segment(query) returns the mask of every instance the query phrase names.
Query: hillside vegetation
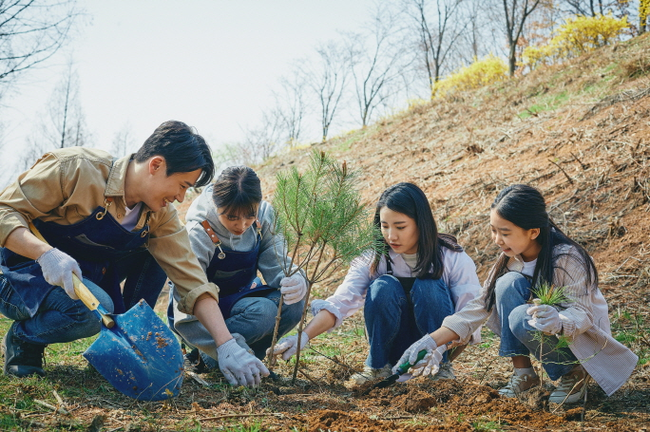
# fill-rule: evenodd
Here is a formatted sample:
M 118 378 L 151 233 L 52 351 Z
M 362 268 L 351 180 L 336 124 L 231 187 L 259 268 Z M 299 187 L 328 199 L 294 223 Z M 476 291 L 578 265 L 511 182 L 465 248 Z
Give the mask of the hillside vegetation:
M 456 235 L 477 264 L 480 277 L 484 277 L 496 255 L 496 247 L 490 242 L 488 226 L 489 207 L 499 190 L 512 183 L 528 183 L 539 188 L 547 198 L 551 215 L 558 224 L 593 253 L 601 278 L 601 284 L 614 310 L 646 308 L 650 297 L 647 284 L 650 280 L 650 239 L 649 235 L 650 183 L 648 176 L 650 157 L 650 34 L 601 49 L 563 64 L 539 69 L 521 78 L 499 83 L 487 88 L 421 104 L 376 124 L 311 147 L 326 151 L 360 171 L 359 189 L 371 207 L 388 185 L 408 180 L 419 185 L 428 195 L 440 230 Z M 275 172 L 293 164 L 300 166 L 306 162 L 310 150 L 300 150 L 272 158 L 256 169 L 265 183 L 267 198 L 272 197 Z

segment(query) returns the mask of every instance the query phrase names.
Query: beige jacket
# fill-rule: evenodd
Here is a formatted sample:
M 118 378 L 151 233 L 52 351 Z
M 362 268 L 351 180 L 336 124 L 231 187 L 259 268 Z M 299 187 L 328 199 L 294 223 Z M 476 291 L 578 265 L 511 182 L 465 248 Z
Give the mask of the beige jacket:
M 0 193 L 0 246 L 4 246 L 7 238 L 18 227 L 28 228 L 28 221 L 38 219 L 63 225 L 70 225 L 85 219 L 99 206 L 103 206 L 106 197 L 112 197 L 114 201 L 109 207 L 109 212 L 118 222 L 124 218 L 126 205 L 124 189 L 127 169 L 131 156 L 115 159 L 105 151 L 78 147 L 57 150 L 46 154 L 27 171 Z M 150 237 L 146 246 L 182 295 L 180 308 L 189 313 L 193 311 L 195 300 L 204 293 L 208 293 L 218 300 L 218 288 L 208 280 L 191 249 L 187 233 L 172 204 L 154 213 L 144 204 L 134 231 L 143 227 L 149 212 Z
M 558 306 L 563 326 L 562 334 L 569 338 L 569 348 L 591 376 L 609 396 L 624 384 L 635 368 L 638 358 L 631 350 L 614 339 L 611 334 L 606 300 L 596 285 L 587 286 L 587 275 L 582 264 L 582 260 L 575 248 L 569 245 L 560 245 L 555 248 L 556 268 L 553 285 L 565 288 L 565 294 L 571 301 Z M 495 307 L 489 314 L 485 308 L 484 300 L 487 284 L 484 284 L 481 296 L 471 301 L 465 308 L 444 320 L 442 325 L 459 335 L 461 342 L 468 340 L 474 330 L 487 321 L 487 326 L 500 336 L 500 321 Z M 524 262 L 519 256 L 510 259 L 507 265 L 508 271 L 522 271 Z

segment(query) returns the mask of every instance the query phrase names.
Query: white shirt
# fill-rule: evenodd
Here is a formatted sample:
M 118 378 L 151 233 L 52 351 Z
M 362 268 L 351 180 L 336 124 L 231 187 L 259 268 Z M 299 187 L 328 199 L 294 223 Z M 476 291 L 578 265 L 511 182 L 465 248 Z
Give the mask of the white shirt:
M 527 262 L 523 262 L 523 268 L 521 269 L 521 273 L 527 276 L 532 277 L 533 277 L 534 273 L 536 267 L 537 259 Z
M 367 253 L 354 260 L 344 280 L 336 290 L 334 294 L 325 300 L 318 299 L 311 302 L 311 314 L 315 315 L 324 308 L 336 317 L 335 325 L 329 331 L 341 325 L 342 321 L 364 307 L 366 293 L 371 283 L 380 276 L 387 273 L 386 259 L 382 258 L 377 269 L 377 274 L 371 276 L 370 269 L 372 258 L 371 254 Z M 479 295 L 481 289 L 474 262 L 465 252 L 455 252 L 443 246 L 443 271 L 442 280 L 450 290 L 456 313 L 460 311 L 465 305 Z M 392 262 L 393 275 L 397 277 L 413 277 L 412 271 L 405 261 L 403 256 L 390 250 L 389 254 Z M 480 327 L 474 332 L 472 343 L 480 343 Z

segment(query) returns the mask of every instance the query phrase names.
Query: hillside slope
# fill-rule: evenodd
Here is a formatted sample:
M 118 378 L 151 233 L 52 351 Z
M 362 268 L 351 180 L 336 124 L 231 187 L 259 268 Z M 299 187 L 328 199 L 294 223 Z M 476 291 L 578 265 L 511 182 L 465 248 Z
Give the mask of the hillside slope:
M 600 273 L 601 285 L 614 311 L 631 310 L 647 320 L 650 295 L 650 239 L 647 233 L 650 226 L 650 181 L 648 177 L 650 158 L 650 34 L 602 49 L 561 65 L 540 69 L 526 76 L 481 90 L 456 96 L 453 100 L 440 100 L 420 105 L 371 126 L 311 147 L 272 158 L 257 169 L 265 184 L 265 193 L 271 199 L 275 172 L 292 165 L 304 166 L 312 149 L 326 151 L 360 171 L 359 189 L 371 207 L 387 186 L 402 181 L 415 182 L 427 193 L 441 231 L 456 234 L 476 263 L 482 280 L 498 252 L 489 239 L 489 207 L 499 190 L 512 183 L 528 183 L 539 188 L 547 198 L 551 215 L 557 223 L 592 252 Z

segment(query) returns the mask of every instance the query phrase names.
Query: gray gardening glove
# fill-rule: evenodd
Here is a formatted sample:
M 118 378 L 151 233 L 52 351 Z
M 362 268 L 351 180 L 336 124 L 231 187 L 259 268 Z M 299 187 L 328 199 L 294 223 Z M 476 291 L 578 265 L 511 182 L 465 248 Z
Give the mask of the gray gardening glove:
M 298 334 L 286 337 L 279 340 L 274 347 L 267 349 L 267 355 L 271 356 L 272 355 L 278 356 L 281 355 L 283 360 L 289 360 L 292 356 L 296 354 L 297 350 L 298 342 Z M 305 332 L 302 331 L 300 341 L 300 350 L 302 351 L 307 344 L 310 338 Z
M 69 255 L 54 247 L 42 254 L 37 260 L 42 269 L 43 276 L 47 283 L 54 286 L 58 286 L 64 289 L 68 296 L 74 300 L 79 299 L 74 290 L 74 286 L 72 276 L 73 272 L 81 281 L 82 277 L 82 272 L 77 262 Z
M 234 338 L 217 347 L 218 364 L 220 369 L 224 376 L 231 385 L 239 385 L 253 387 L 259 385 L 262 376 L 268 376 L 269 372 L 262 362 L 243 348 L 237 344 Z
M 529 307 L 526 312 L 528 315 L 532 316 L 532 320 L 528 320 L 528 324 L 548 335 L 555 335 L 561 333 L 563 328 L 559 313 L 557 309 L 550 305 L 539 304 Z
M 284 304 L 289 305 L 299 302 L 305 296 L 307 289 L 307 284 L 304 278 L 299 272 L 291 276 L 282 278 L 280 282 L 281 287 L 280 290 L 284 298 Z

